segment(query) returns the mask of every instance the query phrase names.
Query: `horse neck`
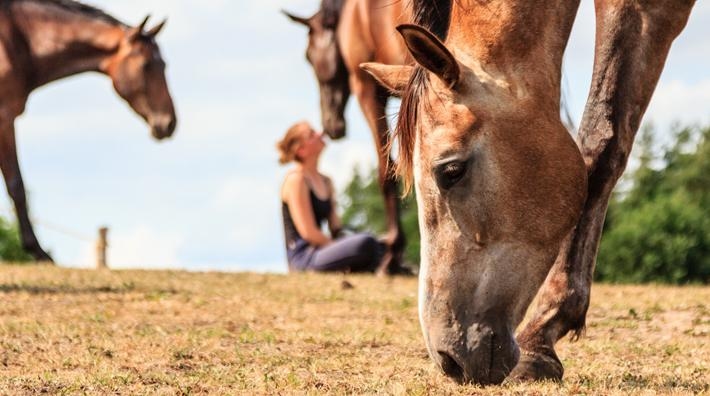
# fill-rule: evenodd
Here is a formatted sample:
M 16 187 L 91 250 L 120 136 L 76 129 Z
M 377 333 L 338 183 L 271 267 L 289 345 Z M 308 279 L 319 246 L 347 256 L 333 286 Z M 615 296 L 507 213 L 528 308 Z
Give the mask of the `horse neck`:
M 551 4 L 540 5 L 538 1 L 520 0 L 506 2 L 498 1 L 460 0 L 454 2 L 451 13 L 451 22 L 446 42 L 460 60 L 470 68 L 472 63 L 494 76 L 506 80 L 512 90 L 518 92 L 521 97 L 538 101 L 558 111 L 559 104 L 562 58 L 579 4 L 579 0 L 556 0 Z
M 76 74 L 88 71 L 101 71 L 101 63 L 116 52 L 120 42 L 125 32 L 125 27 L 105 20 L 68 12 L 63 10 L 56 11 L 59 15 L 55 16 L 52 11 L 35 8 L 31 8 L 14 12 L 15 19 L 29 46 L 32 71 L 31 80 L 28 85 L 33 89 L 53 81 Z

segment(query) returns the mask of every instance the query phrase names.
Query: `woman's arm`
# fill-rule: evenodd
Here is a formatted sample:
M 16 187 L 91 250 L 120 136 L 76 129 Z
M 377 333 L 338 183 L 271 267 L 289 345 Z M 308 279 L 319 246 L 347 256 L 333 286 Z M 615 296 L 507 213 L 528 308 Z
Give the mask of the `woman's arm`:
M 337 206 L 336 193 L 332 182 L 330 178 L 326 177 L 326 181 L 330 192 L 331 210 L 328 219 L 328 224 L 331 235 L 334 239 L 338 237 L 342 230 L 342 225 L 341 220 L 337 213 Z
M 308 187 L 302 174 L 298 173 L 293 173 L 288 175 L 284 185 L 284 199 L 288 206 L 291 217 L 298 232 L 304 240 L 313 245 L 318 246 L 324 246 L 332 241 L 324 234 L 316 224 L 315 217 L 311 204 Z

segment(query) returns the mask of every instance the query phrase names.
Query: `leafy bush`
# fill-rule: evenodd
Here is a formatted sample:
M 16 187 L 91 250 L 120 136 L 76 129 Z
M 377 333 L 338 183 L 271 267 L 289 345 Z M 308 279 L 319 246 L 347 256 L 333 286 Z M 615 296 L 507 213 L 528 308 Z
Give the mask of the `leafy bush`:
M 611 202 L 599 253 L 596 280 L 616 282 L 660 282 L 677 284 L 710 282 L 710 190 L 710 127 L 705 128 L 683 128 L 674 132 L 674 145 L 662 150 L 660 155 L 654 154 L 653 129 L 644 130 L 640 139 L 639 167 L 620 184 L 632 185 L 628 191 L 617 192 Z
M 19 233 L 16 226 L 14 226 L 7 222 L 4 218 L 0 217 L 0 261 L 13 262 L 24 262 L 31 261 L 31 257 L 23 250 L 20 240 Z
M 363 175 L 359 169 L 355 169 L 353 177 L 346 188 L 340 200 L 343 211 L 343 222 L 347 227 L 356 231 L 366 231 L 379 235 L 383 234 L 386 230 L 386 218 L 384 208 L 384 202 L 380 190 L 376 168 Z M 407 243 L 404 255 L 404 259 L 408 266 L 418 267 L 420 260 L 420 240 L 418 224 L 416 200 L 413 193 L 400 200 L 401 222 Z
M 680 284 L 699 281 L 706 284 L 710 279 L 710 221 L 704 209 L 691 199 L 685 191 L 681 190 L 671 195 L 662 195 L 642 204 L 636 208 L 618 215 L 613 226 L 605 234 L 599 254 L 597 273 L 598 279 L 618 282 L 633 283 L 660 282 Z

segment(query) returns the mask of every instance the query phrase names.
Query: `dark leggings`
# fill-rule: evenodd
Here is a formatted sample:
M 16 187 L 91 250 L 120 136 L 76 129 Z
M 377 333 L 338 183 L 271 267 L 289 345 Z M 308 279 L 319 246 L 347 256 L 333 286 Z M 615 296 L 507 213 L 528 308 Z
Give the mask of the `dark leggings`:
M 372 272 L 377 268 L 381 254 L 380 244 L 370 234 L 360 233 L 339 238 L 323 248 L 307 247 L 300 252 L 295 252 L 290 259 L 291 268 L 302 271 L 320 271 L 324 272 L 339 271 L 366 272 Z

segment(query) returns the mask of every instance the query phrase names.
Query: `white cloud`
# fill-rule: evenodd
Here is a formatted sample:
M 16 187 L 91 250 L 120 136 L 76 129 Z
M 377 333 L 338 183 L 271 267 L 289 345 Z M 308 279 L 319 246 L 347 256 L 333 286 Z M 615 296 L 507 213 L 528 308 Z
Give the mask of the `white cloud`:
M 352 178 L 354 169 L 358 167 L 362 170 L 368 170 L 377 166 L 377 161 L 374 143 L 370 141 L 354 140 L 344 141 L 330 144 L 323 156 L 321 163 L 321 170 L 332 179 L 338 192 L 342 192 Z
M 317 10 L 317 4 L 307 0 L 291 0 L 287 1 L 277 0 L 242 1 L 214 0 L 201 0 L 197 2 L 189 0 L 125 0 L 121 1 L 101 0 L 92 0 L 91 4 L 104 10 L 130 26 L 140 22 L 145 15 L 152 14 L 155 23 L 167 17 L 169 22 L 161 36 L 161 42 L 171 45 L 178 45 L 183 41 L 200 37 L 205 40 L 214 40 L 213 34 L 216 27 L 228 27 L 232 30 L 247 30 L 257 36 L 288 29 L 290 23 L 278 10 L 285 8 L 304 15 L 309 15 Z M 240 38 L 250 41 L 254 36 Z M 216 37 L 217 41 L 225 37 Z M 229 37 L 237 40 L 241 37 Z M 220 31 L 220 36 L 226 34 Z
M 228 223 L 227 235 L 235 250 L 246 249 L 264 245 L 272 241 L 275 233 L 281 234 L 278 221 L 280 217 L 279 211 L 279 180 L 274 176 L 259 178 L 251 176 L 234 176 L 222 182 L 215 195 L 213 202 L 213 213 L 220 213 L 223 217 L 236 220 Z
M 650 103 L 645 116 L 645 120 L 651 121 L 662 129 L 666 129 L 670 124 L 677 121 L 683 124 L 698 123 L 707 123 L 710 119 L 710 78 L 701 81 L 695 84 L 690 84 L 684 81 L 676 80 L 660 83 Z
M 187 238 L 174 233 L 159 232 L 146 225 L 142 225 L 130 230 L 109 230 L 108 241 L 107 259 L 109 267 L 113 269 L 139 268 L 154 269 L 183 268 L 177 253 Z M 82 267 L 94 267 L 96 258 L 96 247 L 86 244 L 83 249 L 78 265 Z

